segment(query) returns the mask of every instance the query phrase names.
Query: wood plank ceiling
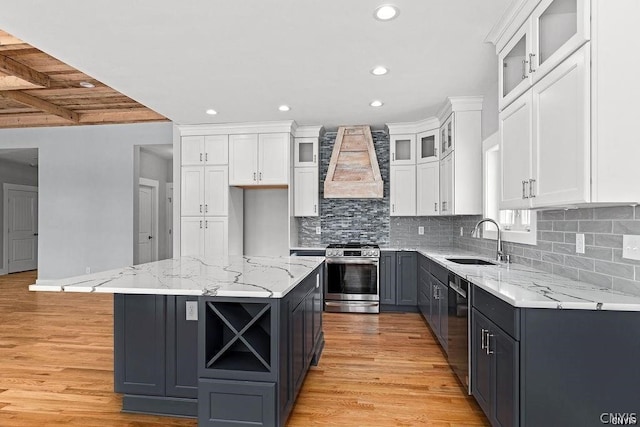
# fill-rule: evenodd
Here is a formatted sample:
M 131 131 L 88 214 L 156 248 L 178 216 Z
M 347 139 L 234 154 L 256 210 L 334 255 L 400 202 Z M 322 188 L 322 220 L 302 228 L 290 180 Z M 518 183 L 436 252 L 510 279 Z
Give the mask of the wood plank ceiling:
M 0 29 L 0 128 L 52 126 L 61 126 L 166 121 L 166 118 L 85 74 L 71 67 L 5 32 Z M 90 83 L 96 87 L 86 88 L 79 84 Z

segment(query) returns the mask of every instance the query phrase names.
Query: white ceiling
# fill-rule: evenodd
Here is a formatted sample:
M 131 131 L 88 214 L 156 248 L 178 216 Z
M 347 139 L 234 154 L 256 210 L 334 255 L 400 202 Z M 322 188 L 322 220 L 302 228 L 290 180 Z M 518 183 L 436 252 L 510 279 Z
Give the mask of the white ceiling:
M 233 1 L 205 0 L 113 0 L 73 1 L 3 0 L 0 28 L 101 81 L 179 124 L 222 123 L 292 119 L 301 124 L 320 124 L 330 128 L 343 124 L 368 124 L 376 126 L 391 122 L 419 120 L 435 114 L 447 96 L 481 95 L 494 86 L 497 78 L 497 61 L 493 46 L 482 41 L 508 6 L 510 0 L 396 0 L 401 15 L 389 23 L 373 19 L 373 10 L 386 0 L 255 0 Z M 369 70 L 380 63 L 390 68 L 390 74 L 380 77 L 371 76 Z M 371 108 L 368 103 L 378 98 L 386 104 L 380 108 Z M 283 113 L 276 109 L 281 104 L 291 105 L 291 111 Z M 207 107 L 219 111 L 217 116 L 205 115 Z

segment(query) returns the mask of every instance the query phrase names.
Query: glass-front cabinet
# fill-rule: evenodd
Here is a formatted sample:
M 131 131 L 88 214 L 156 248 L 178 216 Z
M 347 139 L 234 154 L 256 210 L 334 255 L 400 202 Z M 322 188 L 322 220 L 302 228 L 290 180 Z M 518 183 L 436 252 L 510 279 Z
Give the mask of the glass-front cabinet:
M 441 148 L 440 159 L 442 159 L 450 153 L 454 148 L 454 113 L 453 113 L 445 120 L 440 129 L 440 142 Z
M 317 166 L 318 162 L 318 138 L 295 138 L 294 159 L 295 157 L 294 166 L 298 167 L 311 166 Z
M 417 163 L 421 164 L 440 160 L 439 159 L 439 133 L 438 129 L 428 131 L 417 134 Z
M 416 151 L 415 147 L 416 143 L 416 137 L 412 134 L 407 134 L 405 135 L 391 135 L 390 139 L 391 163 L 393 165 L 414 165 L 416 162 L 415 155 Z
M 590 0 L 543 0 L 534 10 L 529 18 L 512 37 L 502 49 L 499 54 L 499 73 L 500 109 L 502 110 L 590 39 Z

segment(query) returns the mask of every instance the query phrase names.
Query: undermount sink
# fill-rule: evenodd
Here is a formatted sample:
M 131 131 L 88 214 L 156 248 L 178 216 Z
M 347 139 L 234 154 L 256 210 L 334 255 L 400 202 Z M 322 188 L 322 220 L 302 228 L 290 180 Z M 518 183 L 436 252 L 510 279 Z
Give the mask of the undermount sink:
M 483 259 L 475 258 L 444 258 L 447 260 L 458 264 L 471 265 L 498 265 L 494 262 L 488 261 Z

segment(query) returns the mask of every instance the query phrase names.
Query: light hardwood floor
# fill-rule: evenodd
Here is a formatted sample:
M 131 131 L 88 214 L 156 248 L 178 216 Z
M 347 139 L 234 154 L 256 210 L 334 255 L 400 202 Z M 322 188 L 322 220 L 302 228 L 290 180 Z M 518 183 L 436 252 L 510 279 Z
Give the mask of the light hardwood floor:
M 44 293 L 29 292 L 26 287 L 35 281 L 35 272 L 0 276 L 0 427 L 61 426 L 196 426 L 196 420 L 120 413 L 121 397 L 113 392 L 113 299 L 111 295 Z M 484 426 L 488 424 L 474 400 L 465 396 L 440 349 L 418 314 L 355 315 L 326 313 L 324 319 L 326 346 L 319 365 L 309 372 L 288 423 L 288 427 L 323 426 Z

